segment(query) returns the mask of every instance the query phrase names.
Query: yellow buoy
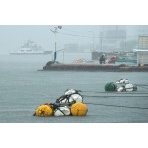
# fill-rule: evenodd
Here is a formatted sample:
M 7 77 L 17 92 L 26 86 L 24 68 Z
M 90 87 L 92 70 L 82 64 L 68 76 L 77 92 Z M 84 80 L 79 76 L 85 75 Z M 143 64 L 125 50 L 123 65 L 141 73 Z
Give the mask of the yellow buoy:
M 81 102 L 76 102 L 78 103 L 75 103 L 72 105 L 70 109 L 72 116 L 85 116 L 88 110 L 88 109 L 86 105 L 87 104 L 85 104 Z
M 36 116 L 45 116 L 43 117 L 47 116 L 51 116 L 53 114 L 53 110 L 50 105 L 41 105 L 36 109 L 35 114 L 36 112 Z

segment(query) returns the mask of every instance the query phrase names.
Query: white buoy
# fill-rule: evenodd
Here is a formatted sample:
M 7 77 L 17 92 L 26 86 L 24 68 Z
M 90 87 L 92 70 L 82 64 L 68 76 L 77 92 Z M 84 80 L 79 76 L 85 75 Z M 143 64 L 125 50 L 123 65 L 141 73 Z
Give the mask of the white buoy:
M 125 89 L 121 86 L 117 88 L 117 92 L 123 92 L 124 90 Z
M 70 115 L 70 109 L 66 106 L 62 107 L 57 107 L 59 108 L 55 109 L 54 114 L 54 116 L 66 116 Z
M 66 90 L 64 94 L 66 95 L 70 95 L 78 92 L 76 91 L 78 90 L 73 89 L 69 89 L 67 90 Z
M 79 94 L 72 94 L 69 98 L 69 102 L 83 102 L 83 99 L 81 95 Z
M 126 92 L 127 91 L 133 91 L 133 84 L 129 84 L 131 83 L 125 85 Z

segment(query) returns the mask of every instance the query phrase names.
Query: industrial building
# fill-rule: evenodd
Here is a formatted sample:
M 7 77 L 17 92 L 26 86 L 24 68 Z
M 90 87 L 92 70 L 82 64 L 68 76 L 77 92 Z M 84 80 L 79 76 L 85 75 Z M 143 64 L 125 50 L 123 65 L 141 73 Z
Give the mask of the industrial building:
M 148 35 L 141 35 L 143 36 L 139 36 L 138 43 L 138 49 L 134 49 L 133 51 L 137 53 L 137 65 L 142 66 L 148 66 Z

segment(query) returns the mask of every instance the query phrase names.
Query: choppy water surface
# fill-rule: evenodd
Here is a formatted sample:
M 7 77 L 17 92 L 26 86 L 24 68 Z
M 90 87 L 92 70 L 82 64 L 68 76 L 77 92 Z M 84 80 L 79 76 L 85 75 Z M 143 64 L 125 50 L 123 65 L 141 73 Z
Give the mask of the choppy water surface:
M 5 55 L 1 55 L 0 58 L 0 122 L 9 123 L 7 122 L 16 123 L 43 123 L 73 123 L 77 122 L 84 123 L 97 123 L 104 122 L 102 123 L 122 122 L 124 123 L 129 122 L 133 123 L 138 122 L 148 122 L 148 109 L 128 108 L 123 107 L 107 106 L 104 105 L 129 106 L 135 106 L 141 108 L 148 108 L 148 97 L 142 97 L 143 95 L 148 96 L 148 94 L 141 94 L 142 93 L 147 93 L 147 88 L 138 87 L 138 91 L 135 93 L 141 93 L 139 94 L 118 94 L 120 97 L 116 97 L 114 93 L 112 98 L 111 95 L 113 94 L 104 94 L 104 88 L 105 84 L 109 82 L 115 81 L 121 78 L 127 78 L 131 83 L 138 84 L 148 84 L 148 80 L 147 73 L 140 73 L 136 72 L 132 73 L 97 72 L 51 72 L 37 71 L 40 69 L 51 59 L 48 55 L 36 56 L 25 56 Z M 88 111 L 87 116 L 83 117 L 75 117 L 71 116 L 65 117 L 38 117 L 32 116 L 36 108 L 40 105 L 48 101 L 53 102 L 64 93 L 64 91 L 69 88 L 72 88 L 80 90 L 82 95 L 86 95 L 84 98 L 84 102 L 93 104 L 88 104 Z M 135 98 L 130 96 L 135 95 Z M 104 96 L 108 95 L 108 97 Z

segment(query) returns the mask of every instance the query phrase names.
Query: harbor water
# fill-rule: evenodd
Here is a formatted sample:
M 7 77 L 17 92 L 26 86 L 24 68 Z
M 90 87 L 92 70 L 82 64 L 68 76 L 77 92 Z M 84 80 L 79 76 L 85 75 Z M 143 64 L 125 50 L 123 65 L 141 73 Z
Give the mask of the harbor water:
M 48 55 L 0 55 L 0 119 L 0 123 L 147 123 L 148 121 L 148 101 L 148 96 L 147 92 L 148 88 L 144 87 L 138 87 L 138 91 L 131 93 L 133 94 L 125 93 L 115 94 L 105 93 L 104 87 L 106 83 L 113 82 L 122 78 L 128 79 L 130 83 L 137 84 L 148 84 L 148 80 L 147 73 L 143 72 L 87 72 L 61 71 L 63 72 L 49 71 L 37 71 L 43 68 L 47 62 L 51 60 L 51 57 Z M 83 101 L 87 103 L 88 109 L 87 115 L 82 117 L 67 116 L 61 117 L 39 117 L 33 116 L 35 110 L 38 106 L 47 102 L 53 102 L 63 94 L 65 90 L 71 88 L 81 90 L 80 94 L 84 95 Z M 68 60 L 64 62 L 70 62 L 70 56 Z M 88 54 L 88 59 L 90 58 Z

